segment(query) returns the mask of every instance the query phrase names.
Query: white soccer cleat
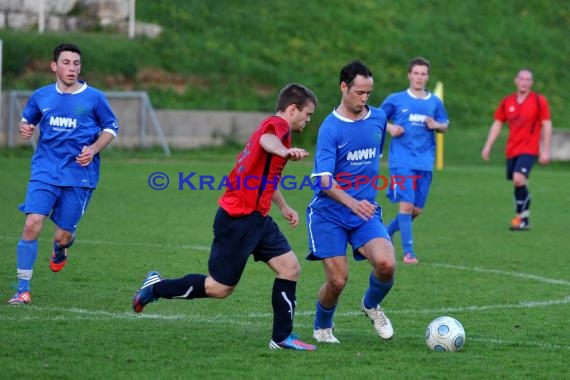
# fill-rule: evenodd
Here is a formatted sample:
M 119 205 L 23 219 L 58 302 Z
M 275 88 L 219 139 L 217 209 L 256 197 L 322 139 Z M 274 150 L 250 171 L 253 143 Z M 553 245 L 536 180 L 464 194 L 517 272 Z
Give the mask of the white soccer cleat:
M 340 342 L 333 334 L 333 329 L 331 326 L 330 328 L 326 328 L 318 329 L 314 330 L 313 336 L 316 341 L 320 343 L 340 343 Z
M 363 299 L 361 305 L 361 309 L 364 314 L 371 320 L 378 336 L 385 340 L 390 340 L 393 336 L 393 329 L 392 325 L 390 321 L 383 311 L 379 306 L 376 308 L 368 309 L 364 306 Z

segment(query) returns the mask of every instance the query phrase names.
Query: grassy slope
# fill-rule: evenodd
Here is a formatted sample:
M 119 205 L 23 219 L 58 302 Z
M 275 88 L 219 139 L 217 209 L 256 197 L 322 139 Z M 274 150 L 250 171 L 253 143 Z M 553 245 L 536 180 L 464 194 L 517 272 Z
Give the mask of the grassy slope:
M 1 31 L 5 46 L 5 88 L 32 88 L 53 79 L 46 69 L 52 46 L 63 39 L 77 41 L 84 49 L 84 76 L 93 83 L 106 89 L 147 89 L 156 108 L 196 108 L 203 109 L 272 110 L 276 92 L 285 83 L 295 81 L 305 83 L 317 92 L 321 105 L 314 120 L 317 124 L 338 100 L 337 76 L 339 68 L 350 59 L 360 58 L 375 71 L 376 89 L 370 104 L 378 104 L 389 93 L 407 86 L 406 63 L 414 55 L 424 55 L 433 62 L 432 85 L 440 79 L 444 84 L 446 105 L 455 127 L 488 127 L 498 100 L 513 89 L 512 78 L 519 67 L 530 67 L 536 72 L 535 88 L 549 96 L 555 126 L 562 126 L 570 117 L 570 110 L 564 106 L 565 87 L 559 83 L 569 83 L 570 73 L 566 69 L 570 45 L 563 42 L 570 23 L 570 5 L 536 0 L 448 1 L 433 0 L 400 2 L 364 0 L 354 4 L 339 0 L 315 1 L 182 1 L 166 1 L 138 0 L 137 5 L 138 20 L 162 24 L 165 29 L 161 39 L 128 41 L 124 36 L 95 34 L 38 36 L 33 33 L 18 36 L 6 31 Z

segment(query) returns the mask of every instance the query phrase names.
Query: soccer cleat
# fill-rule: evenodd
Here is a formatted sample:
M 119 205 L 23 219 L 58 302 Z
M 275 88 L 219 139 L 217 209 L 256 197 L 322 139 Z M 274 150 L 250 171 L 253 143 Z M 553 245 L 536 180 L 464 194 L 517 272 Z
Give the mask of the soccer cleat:
M 329 328 L 315 329 L 313 333 L 313 337 L 317 342 L 322 343 L 340 343 L 340 342 L 333 334 L 334 327 Z
M 317 349 L 317 346 L 305 343 L 298 339 L 298 337 L 292 334 L 284 340 L 282 342 L 278 343 L 273 340 L 269 341 L 269 348 L 273 350 L 288 349 L 308 351 L 313 351 Z
M 137 313 L 141 313 L 147 304 L 159 299 L 153 293 L 152 286 L 157 283 L 163 280 L 159 273 L 154 271 L 150 271 L 147 275 L 144 280 L 142 285 L 139 289 L 135 294 L 132 302 L 133 306 L 133 310 Z
M 418 263 L 418 260 L 416 256 L 412 253 L 406 253 L 403 258 L 403 262 L 406 264 L 414 264 Z
M 58 255 L 57 256 L 55 252 L 53 252 L 51 257 L 50 258 L 50 268 L 52 272 L 58 272 L 62 270 L 66 264 L 68 260 L 67 251 L 66 247 L 63 251 L 63 254 Z
M 367 309 L 364 305 L 364 298 L 361 304 L 361 310 L 372 322 L 376 331 L 377 335 L 383 339 L 388 340 L 392 338 L 393 334 L 393 329 L 390 321 L 383 311 L 379 306 L 371 309 Z
M 512 231 L 528 231 L 530 228 L 529 219 L 527 218 L 521 218 L 517 216 L 512 219 L 510 229 Z
M 29 291 L 25 291 L 21 292 L 17 292 L 13 297 L 8 300 L 8 304 L 15 305 L 22 305 L 31 303 L 31 296 Z

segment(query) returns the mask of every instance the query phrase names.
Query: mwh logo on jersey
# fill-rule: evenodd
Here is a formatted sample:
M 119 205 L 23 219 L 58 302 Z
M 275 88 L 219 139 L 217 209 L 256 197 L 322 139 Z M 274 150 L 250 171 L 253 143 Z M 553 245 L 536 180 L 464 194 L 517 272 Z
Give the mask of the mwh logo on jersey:
M 409 115 L 409 122 L 412 123 L 424 123 L 427 116 L 422 114 L 415 114 L 413 113 Z
M 66 129 L 64 128 L 76 128 L 77 126 L 77 119 L 73 118 L 65 117 L 57 117 L 51 116 L 53 117 L 50 117 L 49 125 L 53 127 L 54 130 L 59 130 L 61 131 Z
M 365 162 L 362 161 L 368 161 L 376 157 L 376 148 L 367 148 L 365 149 L 361 149 L 349 152 L 347 155 L 347 161 L 349 161 L 353 163 L 357 163 L 361 164 Z

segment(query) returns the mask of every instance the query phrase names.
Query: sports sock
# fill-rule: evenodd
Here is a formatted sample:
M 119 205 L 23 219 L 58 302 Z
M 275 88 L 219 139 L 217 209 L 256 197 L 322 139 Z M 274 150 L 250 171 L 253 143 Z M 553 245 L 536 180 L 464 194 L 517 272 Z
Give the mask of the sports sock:
M 152 285 L 153 289 L 153 293 L 156 297 L 169 299 L 176 298 L 192 299 L 197 298 L 206 298 L 207 296 L 205 292 L 205 282 L 206 276 L 201 274 L 190 274 L 181 278 L 175 279 L 166 279 L 156 283 L 157 284 Z
M 412 215 L 408 214 L 398 213 L 398 222 L 400 227 L 401 239 L 402 246 L 404 254 L 409 253 L 414 254 L 413 247 L 413 243 L 412 220 Z
M 388 233 L 390 237 L 392 237 L 396 231 L 397 232 L 399 229 L 398 216 L 396 216 L 391 222 L 388 227 L 387 230 Z
M 336 309 L 336 305 L 331 308 L 326 308 L 317 301 L 316 306 L 316 311 L 314 323 L 314 329 L 329 328 L 333 327 L 333 317 Z
M 273 321 L 273 326 L 272 339 L 276 342 L 281 342 L 287 338 L 291 333 L 293 329 L 293 321 L 296 304 L 296 286 L 297 282 L 283 279 L 276 278 L 274 281 L 272 293 Z
M 73 244 L 75 239 L 75 235 L 70 242 L 66 245 L 62 245 L 58 243 L 58 242 L 54 240 L 53 243 L 53 251 L 55 255 L 54 261 L 57 262 L 62 261 L 64 257 L 65 249 L 71 247 Z
M 530 194 L 526 185 L 514 188 L 514 194 L 516 209 L 516 214 L 519 215 L 524 211 L 529 209 L 530 205 Z
M 383 282 L 379 279 L 375 277 L 372 272 L 369 277 L 369 286 L 365 294 L 363 302 L 364 306 L 368 309 L 375 308 L 379 305 L 389 292 L 394 283 L 393 279 L 387 282 Z
M 33 269 L 38 253 L 38 244 L 37 240 L 26 240 L 20 239 L 17 245 L 17 268 L 18 288 L 18 292 L 29 291 L 30 289 L 30 283 L 33 273 Z

